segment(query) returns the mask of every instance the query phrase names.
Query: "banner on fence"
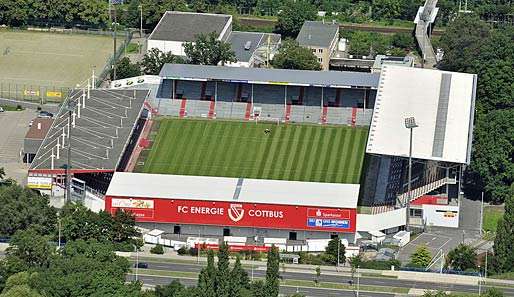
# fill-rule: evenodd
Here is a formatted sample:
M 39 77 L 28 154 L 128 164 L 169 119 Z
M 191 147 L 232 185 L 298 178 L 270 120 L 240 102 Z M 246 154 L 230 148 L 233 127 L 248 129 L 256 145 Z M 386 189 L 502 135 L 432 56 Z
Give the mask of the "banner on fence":
M 23 93 L 26 96 L 39 96 L 39 91 L 35 90 L 29 90 L 25 89 Z
M 62 98 L 62 92 L 58 91 L 47 91 L 46 94 L 47 97 L 53 97 Z

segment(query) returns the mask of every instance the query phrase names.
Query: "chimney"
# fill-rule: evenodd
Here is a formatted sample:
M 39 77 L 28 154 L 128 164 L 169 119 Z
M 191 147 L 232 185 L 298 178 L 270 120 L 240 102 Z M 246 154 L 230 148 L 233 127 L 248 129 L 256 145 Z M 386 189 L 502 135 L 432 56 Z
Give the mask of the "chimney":
M 40 130 L 41 130 L 41 124 L 39 121 L 37 124 L 37 129 Z

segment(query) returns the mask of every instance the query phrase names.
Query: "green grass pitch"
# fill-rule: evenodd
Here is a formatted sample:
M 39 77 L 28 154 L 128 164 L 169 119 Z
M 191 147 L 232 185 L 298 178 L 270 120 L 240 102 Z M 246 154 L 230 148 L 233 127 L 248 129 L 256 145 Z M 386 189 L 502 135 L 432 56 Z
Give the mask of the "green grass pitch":
M 59 88 L 74 87 L 78 84 L 82 83 L 91 76 L 93 67 L 95 67 L 97 75 L 102 71 L 113 50 L 113 41 L 109 36 L 86 34 L 54 33 L 1 29 L 0 34 L 0 92 L 3 97 L 12 97 L 14 92 L 23 93 L 24 89 L 37 90 L 38 86 Z M 122 44 L 124 36 L 120 36 L 119 44 Z
M 236 177 L 286 180 L 343 183 L 359 183 L 361 172 L 368 129 L 342 126 L 321 126 L 315 125 L 281 124 L 208 120 L 161 119 L 159 125 L 159 129 L 149 154 L 144 161 L 143 172 L 188 175 Z M 268 134 L 263 133 L 266 128 L 272 131 Z

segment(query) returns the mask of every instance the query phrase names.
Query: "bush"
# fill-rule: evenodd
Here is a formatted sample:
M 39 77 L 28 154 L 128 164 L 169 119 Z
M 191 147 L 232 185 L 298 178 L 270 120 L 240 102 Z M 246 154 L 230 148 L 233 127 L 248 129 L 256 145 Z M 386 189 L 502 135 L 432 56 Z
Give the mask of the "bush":
M 188 254 L 189 251 L 188 250 L 185 246 L 180 247 L 177 251 L 178 255 L 184 255 Z
M 158 244 L 156 245 L 150 249 L 150 253 L 155 254 L 164 254 L 164 249 L 162 245 L 160 244 Z
M 401 266 L 401 262 L 397 260 L 379 261 L 374 260 L 370 261 L 364 261 L 360 263 L 360 268 L 368 269 L 385 270 L 390 270 L 392 265 L 396 268 L 402 267 Z
M 134 244 L 131 242 L 118 242 L 114 244 L 114 247 L 116 251 L 125 252 L 133 252 L 135 248 L 134 249 Z

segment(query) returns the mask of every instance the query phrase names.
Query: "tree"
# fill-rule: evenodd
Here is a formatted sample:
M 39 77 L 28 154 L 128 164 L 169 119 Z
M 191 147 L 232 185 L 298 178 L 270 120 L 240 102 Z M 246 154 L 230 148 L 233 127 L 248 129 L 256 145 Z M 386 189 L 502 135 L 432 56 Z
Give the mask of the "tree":
M 2 293 L 0 297 L 43 297 L 39 293 L 34 290 L 30 288 L 29 283 L 31 278 L 36 274 L 25 271 L 11 275 L 7 280 L 5 286 Z
M 126 283 L 125 275 L 129 270 L 130 265 L 127 259 L 116 255 L 113 249 L 113 245 L 109 243 L 102 243 L 93 239 L 86 241 L 82 240 L 74 241 L 68 241 L 62 250 L 60 255 L 52 258 L 48 268 L 42 269 L 39 272 L 30 282 L 30 286 L 45 296 L 63 297 L 66 296 L 113 296 L 120 297 L 125 296 L 134 297 L 139 296 L 141 287 L 139 283 L 124 284 Z
M 180 281 L 175 279 L 170 283 L 167 285 L 163 286 L 157 285 L 155 289 L 155 295 L 158 297 L 163 297 L 178 296 L 184 292 L 185 291 L 185 287 Z
M 265 292 L 266 292 L 265 296 L 273 297 L 277 297 L 279 293 L 279 253 L 278 248 L 273 245 L 268 252 L 267 257 L 267 266 L 265 282 Z
M 237 62 L 235 54 L 228 43 L 217 39 L 217 35 L 214 31 L 208 34 L 199 34 L 194 42 L 186 42 L 184 45 L 184 50 L 188 62 L 192 64 L 205 65 L 216 65 L 220 64 L 223 65 L 228 62 Z
M 474 134 L 474 143 L 472 155 L 471 168 L 467 173 L 468 187 L 473 187 L 477 193 L 481 189 L 485 190 L 486 198 L 495 203 L 500 203 L 506 200 L 509 195 L 509 187 L 514 181 L 514 108 L 493 111 L 481 116 L 479 114 Z
M 179 57 L 174 55 L 170 52 L 163 52 L 156 48 L 152 48 L 145 54 L 141 63 L 141 67 L 144 74 L 151 75 L 158 75 L 165 64 L 170 63 L 184 63 L 183 59 Z
M 305 21 L 309 21 L 316 20 L 317 16 L 316 10 L 314 6 L 310 4 L 310 2 L 306 0 L 297 0 L 295 1 L 288 1 L 283 5 L 282 10 L 278 15 L 277 22 L 275 28 L 275 32 L 280 34 L 284 37 L 296 38 L 302 27 Z
M 456 248 L 450 251 L 447 256 L 445 266 L 454 270 L 459 270 L 463 271 L 472 269 L 473 270 L 477 269 L 476 260 L 477 255 L 475 251 L 472 247 L 463 244 L 459 244 Z
M 250 281 L 248 275 L 248 274 L 242 267 L 239 256 L 237 256 L 236 259 L 234 266 L 231 271 L 230 276 L 231 274 L 230 278 L 232 283 L 230 296 L 240 296 L 243 290 L 248 290 L 250 287 Z
M 50 259 L 53 253 L 52 248 L 48 243 L 48 238 L 39 234 L 34 228 L 28 228 L 30 229 L 17 231 L 11 239 L 9 246 L 6 250 L 7 259 L 9 262 L 9 258 L 16 258 L 24 262 L 29 267 L 34 267 L 39 268 L 48 266 Z
M 479 55 L 480 49 L 484 42 L 490 35 L 490 26 L 484 22 L 479 20 L 477 16 L 473 14 L 460 14 L 450 25 L 441 37 L 441 43 L 444 54 L 442 61 L 439 63 L 438 68 L 445 70 L 469 72 L 474 64 L 476 59 Z
M 407 49 L 409 50 L 414 48 L 415 47 L 415 43 L 414 39 L 411 34 L 403 33 L 395 33 L 392 38 L 392 45 L 399 48 L 403 49 Z
M 203 292 L 203 296 L 208 297 L 216 297 L 216 268 L 214 262 L 214 253 L 212 250 L 208 250 L 207 255 L 207 266 L 201 270 L 198 279 L 198 287 L 199 291 Z
M 410 257 L 410 266 L 416 267 L 423 268 L 427 267 L 430 263 L 432 259 L 432 258 L 431 254 L 426 245 L 420 245 L 416 250 Z
M 134 245 L 139 246 L 143 245 L 136 237 L 140 236 L 135 225 L 135 219 L 132 213 L 118 209 L 114 215 L 102 210 L 98 213 L 93 212 L 81 204 L 68 203 L 61 209 L 61 216 L 62 236 L 64 240 L 69 241 L 81 239 L 85 240 L 94 239 L 100 242 L 108 242 L 116 244 L 116 248 L 119 248 L 124 251 L 134 251 Z
M 134 63 L 131 63 L 130 59 L 127 57 L 123 57 L 123 58 L 116 62 L 115 66 L 116 70 L 116 79 L 121 79 L 133 77 L 141 75 L 141 70 L 139 65 Z M 111 70 L 111 79 L 113 79 L 113 73 Z
M 376 19 L 392 19 L 397 18 L 400 16 L 401 12 L 401 3 L 403 3 L 399 0 L 373 0 L 373 17 Z
M 505 212 L 502 219 L 499 220 L 497 224 L 497 231 L 494 243 L 494 249 L 493 268 L 496 273 L 510 272 L 514 271 L 514 183 L 511 187 L 511 193 L 509 198 L 505 202 Z
M 156 245 L 150 249 L 150 253 L 155 254 L 164 254 L 164 250 L 162 245 L 160 244 L 158 244 Z
M 24 230 L 30 227 L 36 230 L 41 234 L 53 234 L 56 226 L 56 210 L 49 205 L 49 200 L 48 196 L 39 194 L 38 192 L 28 188 L 24 188 L 16 184 L 12 184 L 0 187 L 0 236 L 11 236 L 18 230 Z
M 278 52 L 274 57 L 271 64 L 274 68 L 288 69 L 311 70 L 321 70 L 320 64 L 315 56 L 310 49 L 301 46 L 294 40 L 289 39 L 284 42 L 280 48 Z
M 345 254 L 345 247 L 340 238 L 338 237 L 330 240 L 326 248 L 326 254 L 330 256 L 329 259 L 330 263 L 335 264 L 341 263 L 345 263 L 346 259 Z M 339 256 L 338 258 L 338 254 L 339 252 Z
M 234 281 L 230 278 L 231 274 L 229 267 L 229 257 L 230 253 L 228 244 L 224 242 L 220 245 L 218 255 L 218 262 L 216 276 L 216 297 L 230 297 L 231 287 L 231 282 Z

